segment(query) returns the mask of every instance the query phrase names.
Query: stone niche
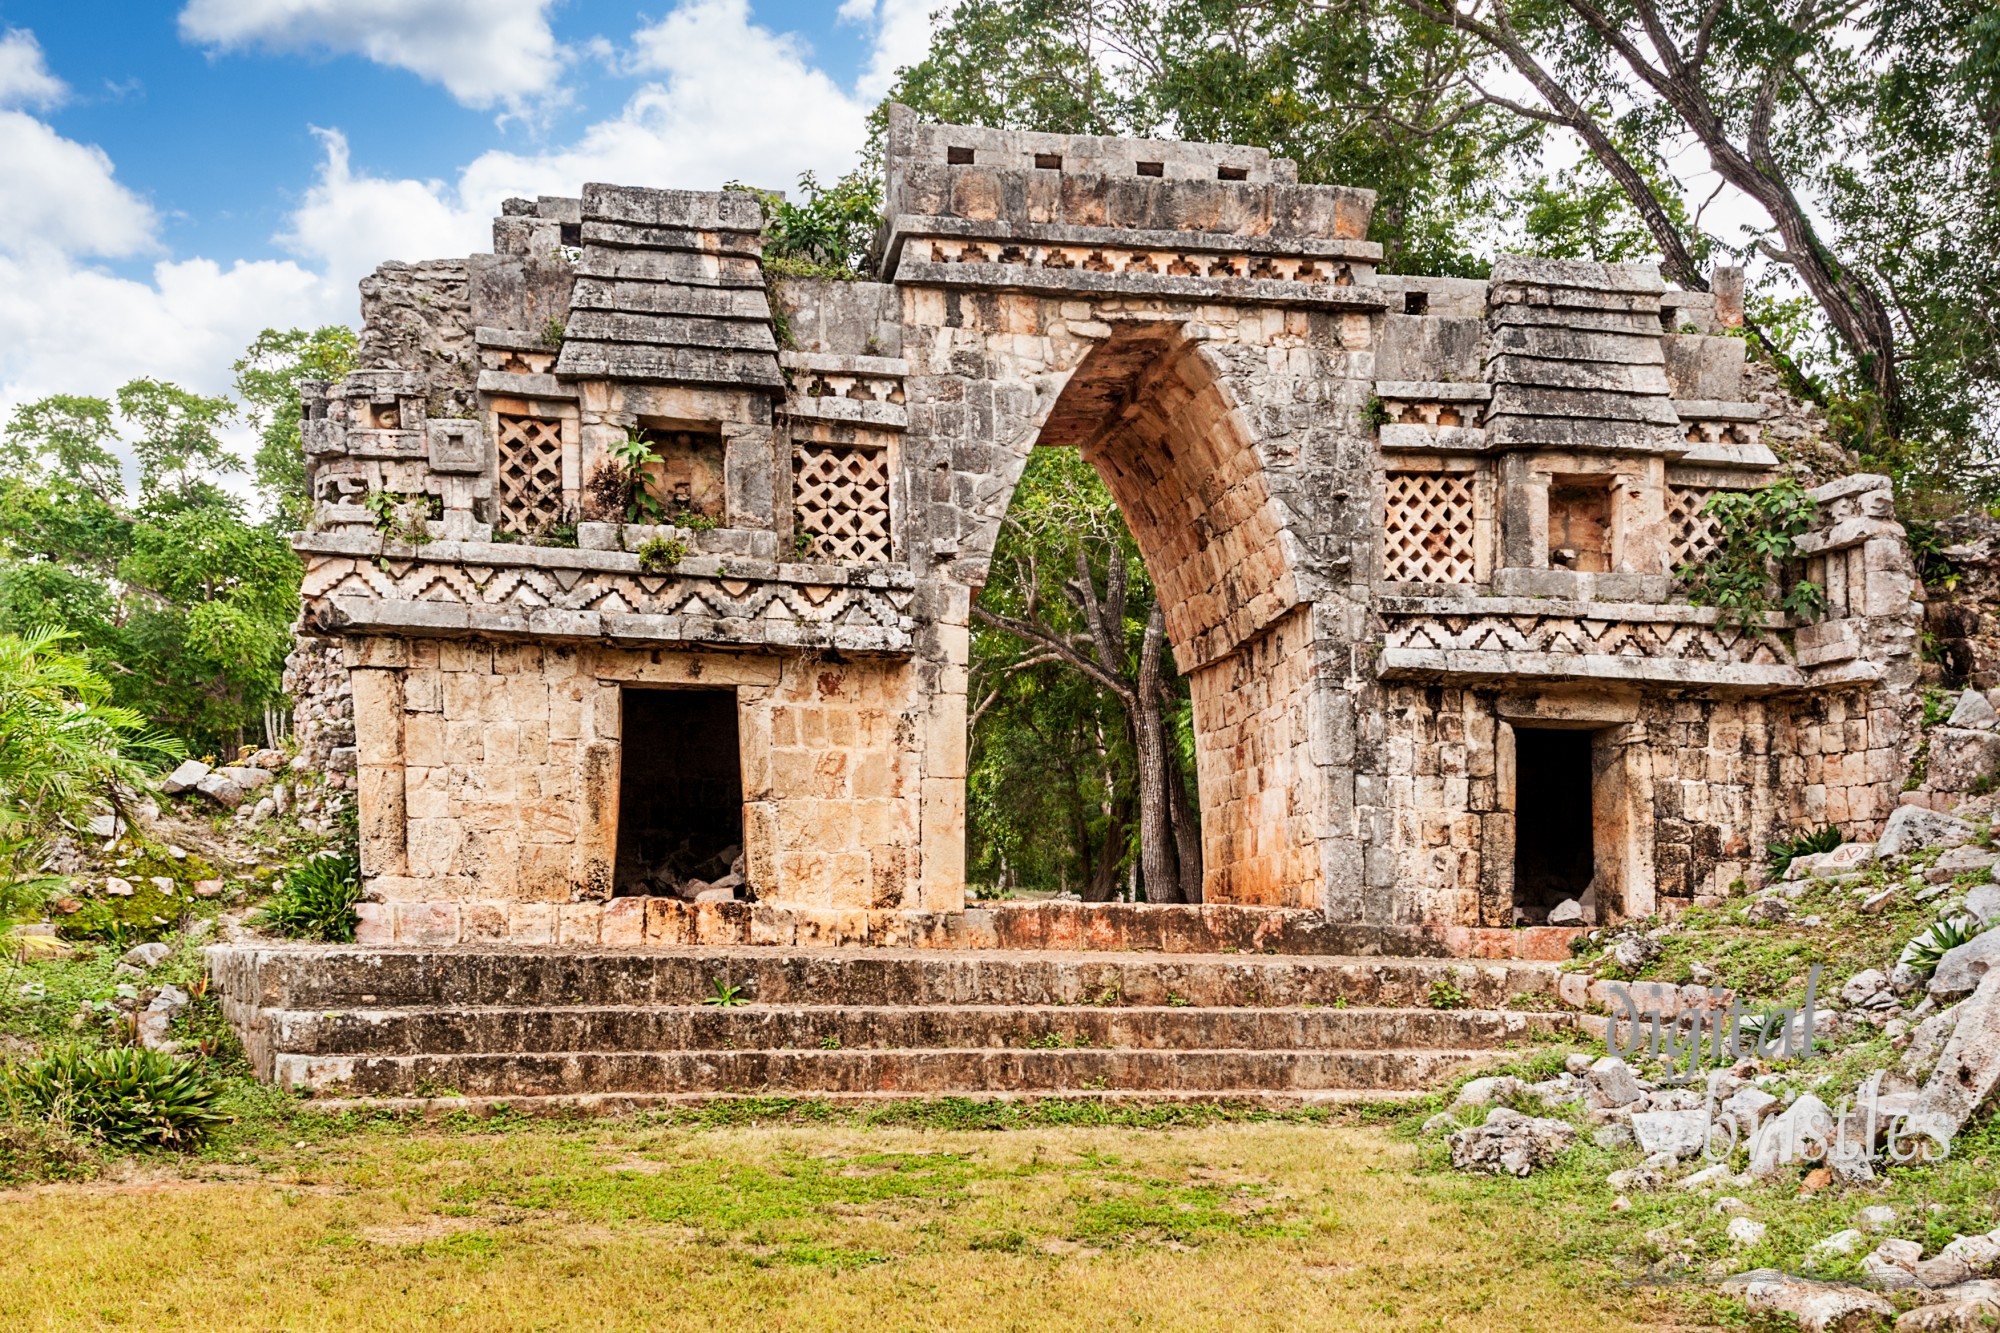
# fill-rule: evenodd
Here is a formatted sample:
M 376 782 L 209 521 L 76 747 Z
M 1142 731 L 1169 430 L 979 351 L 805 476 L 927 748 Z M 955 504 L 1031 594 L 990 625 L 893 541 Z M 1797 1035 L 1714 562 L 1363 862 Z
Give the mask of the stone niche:
M 1551 568 L 1565 568 L 1584 573 L 1604 573 L 1612 569 L 1612 488 L 1609 476 L 1555 475 L 1550 481 L 1548 505 L 1548 561 Z
M 667 515 L 675 517 L 697 516 L 719 523 L 725 519 L 727 505 L 724 438 L 719 428 L 711 426 L 685 427 L 646 424 L 641 427 L 640 436 L 651 446 L 654 457 L 645 467 L 649 492 L 659 501 Z

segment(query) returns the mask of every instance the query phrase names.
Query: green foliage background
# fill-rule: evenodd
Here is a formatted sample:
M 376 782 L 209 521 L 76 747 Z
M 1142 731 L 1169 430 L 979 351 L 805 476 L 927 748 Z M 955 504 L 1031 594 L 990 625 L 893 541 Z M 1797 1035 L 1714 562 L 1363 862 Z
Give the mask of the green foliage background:
M 17 408 L 0 438 L 0 632 L 63 631 L 92 673 L 107 683 L 109 703 L 130 710 L 200 754 L 262 739 L 262 711 L 281 699 L 281 673 L 297 611 L 300 567 L 287 538 L 308 512 L 299 431 L 298 384 L 343 373 L 352 359 L 352 331 L 335 327 L 315 331 L 263 332 L 235 368 L 241 400 L 201 395 L 155 379 L 134 379 L 110 398 L 58 394 Z M 258 430 L 259 444 L 248 478 L 255 505 L 236 483 L 246 469 L 222 437 L 239 420 Z

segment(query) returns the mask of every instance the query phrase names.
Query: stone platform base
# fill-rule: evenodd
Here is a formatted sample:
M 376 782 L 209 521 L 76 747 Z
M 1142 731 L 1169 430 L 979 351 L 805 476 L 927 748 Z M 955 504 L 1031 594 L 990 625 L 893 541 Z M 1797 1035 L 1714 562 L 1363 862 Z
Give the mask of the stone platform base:
M 961 912 L 821 911 L 742 903 L 691 904 L 668 898 L 631 897 L 575 904 L 416 902 L 362 904 L 358 942 L 371 946 L 545 945 L 651 948 L 698 946 L 823 947 L 859 946 L 951 950 L 1032 949 L 1159 952 L 1567 960 L 1580 929 L 1561 927 L 1372 926 L 1334 923 L 1315 911 L 1224 904 L 1162 905 L 1060 901 L 978 904 Z
M 597 1109 L 708 1097 L 789 1095 L 841 1097 L 1102 1095 L 1311 1101 L 1421 1089 L 1516 1045 L 1573 1031 L 1569 1015 L 1535 1010 L 1553 991 L 1555 971 L 1545 963 L 1287 955 L 983 950 L 736 948 L 394 948 L 230 945 L 208 951 L 224 1006 L 260 1077 L 341 1097 L 498 1099 Z

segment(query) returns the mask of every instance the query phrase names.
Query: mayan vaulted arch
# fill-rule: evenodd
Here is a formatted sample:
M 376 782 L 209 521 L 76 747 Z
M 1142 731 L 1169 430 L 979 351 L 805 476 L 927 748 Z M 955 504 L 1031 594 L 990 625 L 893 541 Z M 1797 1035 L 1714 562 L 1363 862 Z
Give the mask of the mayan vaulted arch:
M 1296 514 L 1277 502 L 1271 465 L 1242 399 L 1249 388 L 1232 383 L 1231 353 L 1182 320 L 1134 318 L 1108 324 L 1066 377 L 1038 420 L 1029 420 L 1004 461 L 1004 482 L 987 509 L 995 531 L 1029 447 L 1076 447 L 1098 472 L 1117 502 L 1159 593 L 1176 667 L 1190 679 L 1197 746 L 1205 901 L 1315 907 L 1323 901 L 1316 823 L 1324 817 L 1322 787 L 1307 744 L 1311 694 L 1310 609 L 1302 604 Z M 1280 441 L 1280 471 L 1296 456 Z M 978 533 L 980 547 L 990 550 L 990 530 Z
M 1178 322 L 1119 325 L 1074 370 L 1035 440 L 1038 446 L 1077 447 L 1103 478 L 1118 503 L 1160 592 L 1178 665 L 1186 673 L 1218 660 L 1298 604 L 1299 582 L 1284 534 L 1287 517 L 1273 499 L 1262 454 L 1216 354 Z

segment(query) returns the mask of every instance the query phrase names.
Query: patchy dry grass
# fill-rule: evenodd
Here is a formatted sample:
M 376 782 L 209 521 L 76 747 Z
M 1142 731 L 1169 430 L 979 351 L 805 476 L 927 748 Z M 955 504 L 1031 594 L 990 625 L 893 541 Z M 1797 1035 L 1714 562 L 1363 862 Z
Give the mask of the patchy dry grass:
M 717 1329 L 1078 1329 L 1605 1330 L 1660 1326 L 1652 1295 L 1568 1262 L 1545 1196 L 1417 1172 L 1418 1147 L 1375 1127 L 1278 1120 L 1171 1128 L 1039 1127 L 1003 1131 L 798 1123 L 714 1127 L 639 1121 L 351 1133 L 246 1147 L 172 1171 L 0 1193 L 0 1326 L 12 1329 L 168 1328 Z

